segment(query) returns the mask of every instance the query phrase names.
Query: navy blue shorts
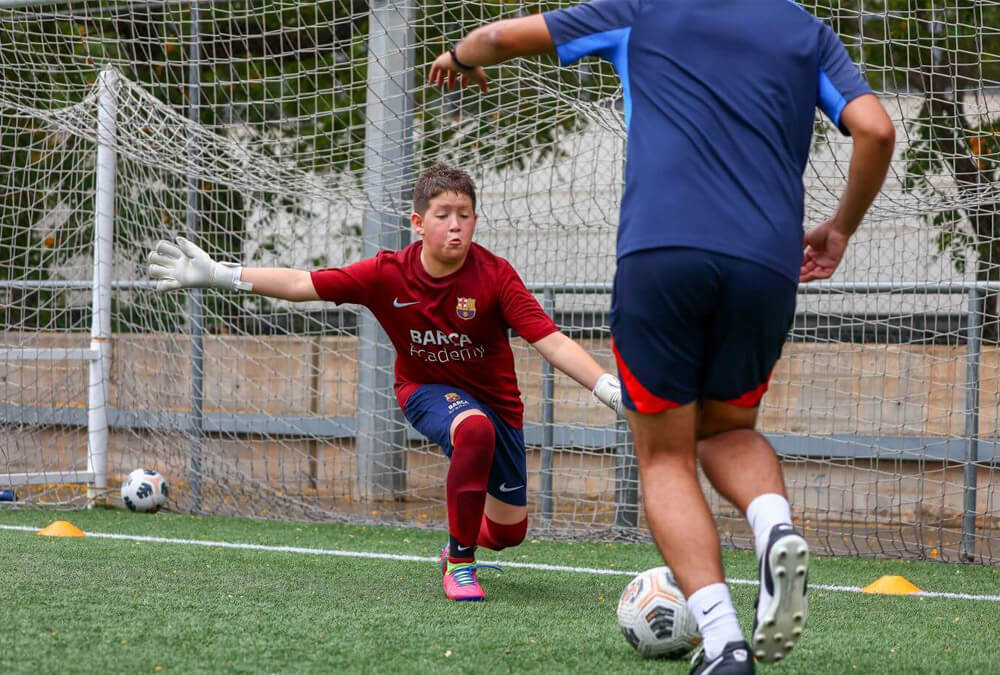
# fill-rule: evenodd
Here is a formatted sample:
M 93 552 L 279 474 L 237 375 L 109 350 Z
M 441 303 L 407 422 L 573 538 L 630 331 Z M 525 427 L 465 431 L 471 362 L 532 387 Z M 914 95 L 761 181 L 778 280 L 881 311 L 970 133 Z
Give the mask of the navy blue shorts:
M 487 492 L 499 500 L 515 506 L 526 506 L 526 455 L 523 429 L 514 428 L 505 422 L 489 407 L 479 402 L 466 391 L 452 386 L 432 384 L 420 386 L 407 400 L 404 412 L 406 417 L 414 427 L 427 438 L 441 447 L 450 459 L 452 451 L 450 428 L 454 418 L 461 413 L 471 410 L 479 410 L 489 418 L 495 430 L 495 449 L 488 484 Z
M 669 247 L 638 251 L 619 259 L 615 278 L 610 322 L 614 350 L 623 386 L 623 401 L 629 409 L 651 414 L 697 401 L 714 400 L 746 407 L 756 407 L 767 388 L 772 369 L 779 358 L 795 312 L 797 283 L 763 265 L 717 253 L 698 249 Z

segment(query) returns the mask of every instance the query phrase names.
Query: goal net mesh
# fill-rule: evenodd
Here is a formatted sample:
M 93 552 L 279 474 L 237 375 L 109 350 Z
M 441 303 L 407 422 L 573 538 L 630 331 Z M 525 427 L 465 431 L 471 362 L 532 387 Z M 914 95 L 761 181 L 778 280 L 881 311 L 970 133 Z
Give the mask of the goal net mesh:
M 358 409 L 371 382 L 385 382 L 387 365 L 366 362 L 365 314 L 358 307 L 276 301 L 245 294 L 154 292 L 145 281 L 145 255 L 157 240 L 187 234 L 219 260 L 308 269 L 348 264 L 391 242 L 406 244 L 411 184 L 418 173 L 439 160 L 469 170 L 479 189 L 478 242 L 510 261 L 564 330 L 613 370 L 607 320 L 626 137 L 618 79 L 608 64 L 592 59 L 561 69 L 550 58 L 517 60 L 490 70 L 491 90 L 436 91 L 423 81 L 435 55 L 482 22 L 554 8 L 568 3 L 425 1 L 88 2 L 0 8 L 0 285 L 3 359 L 0 363 L 0 476 L 87 470 L 87 363 L 77 360 L 23 356 L 26 349 L 86 348 L 90 343 L 98 124 L 104 81 L 114 81 L 116 166 L 107 492 L 99 495 L 59 479 L 14 486 L 21 503 L 77 506 L 97 497 L 117 503 L 120 480 L 138 466 L 158 469 L 169 479 L 174 510 L 259 517 L 337 519 L 439 526 L 444 520 L 445 456 L 403 422 L 383 386 L 384 409 Z M 1000 359 L 996 295 L 970 287 L 1000 280 L 1000 175 L 1000 3 L 978 1 L 810 0 L 801 4 L 834 26 L 897 126 L 897 149 L 888 178 L 832 287 L 800 294 L 796 323 L 761 408 L 760 426 L 781 454 L 793 510 L 819 551 L 845 554 L 1000 560 L 1000 493 L 996 489 Z M 539 533 L 590 538 L 647 536 L 634 457 L 621 423 L 588 393 L 557 372 L 551 383 L 538 354 L 516 336 L 513 341 L 526 413 L 531 524 Z M 832 215 L 845 182 L 852 144 L 819 115 L 806 177 L 808 227 Z M 741 515 L 704 484 L 726 543 L 753 547 Z M 391 448 L 373 462 L 392 488 L 375 490 L 359 479 L 366 440 Z M 391 435 L 366 439 L 361 414 Z M 199 296 L 202 321 L 191 315 Z

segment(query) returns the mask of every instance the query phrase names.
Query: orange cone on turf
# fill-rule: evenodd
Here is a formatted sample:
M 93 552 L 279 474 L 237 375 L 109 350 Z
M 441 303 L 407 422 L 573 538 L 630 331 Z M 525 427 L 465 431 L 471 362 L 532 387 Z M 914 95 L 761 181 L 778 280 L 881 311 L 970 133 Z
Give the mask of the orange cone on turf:
M 85 537 L 84 532 L 68 521 L 59 520 L 54 522 L 39 531 L 35 534 L 42 536 L 63 537 Z
M 922 591 L 903 576 L 885 575 L 862 589 L 863 593 L 898 595 L 917 593 Z

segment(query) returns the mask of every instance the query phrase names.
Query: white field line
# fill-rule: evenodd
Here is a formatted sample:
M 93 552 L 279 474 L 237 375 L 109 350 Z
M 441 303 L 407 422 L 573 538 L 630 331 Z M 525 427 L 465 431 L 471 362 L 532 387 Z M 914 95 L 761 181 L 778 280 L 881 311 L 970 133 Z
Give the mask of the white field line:
M 432 557 L 373 552 L 309 548 L 292 546 L 274 546 L 231 542 L 92 532 L 86 532 L 87 537 L 157 543 L 188 545 L 245 550 L 386 560 L 410 562 L 438 562 L 438 557 Z M 556 565 L 510 561 L 494 561 L 504 567 L 559 572 L 613 576 L 635 576 L 638 571 Z M 1000 602 L 1000 595 L 980 595 L 957 593 L 919 591 L 906 597 L 918 597 L 941 598 L 991 602 Z M 809 584 L 811 590 L 860 593 L 863 588 L 856 586 Z M 0 525 L 0 530 L 36 532 L 41 528 L 29 526 Z M 757 586 L 759 581 L 748 579 L 726 579 L 729 584 Z

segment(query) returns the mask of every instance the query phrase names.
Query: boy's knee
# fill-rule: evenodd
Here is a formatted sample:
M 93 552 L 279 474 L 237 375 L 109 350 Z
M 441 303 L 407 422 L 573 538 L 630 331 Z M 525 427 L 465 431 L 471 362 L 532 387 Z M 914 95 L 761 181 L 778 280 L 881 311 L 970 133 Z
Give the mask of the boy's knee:
M 493 550 L 498 551 L 504 548 L 516 546 L 523 542 L 526 535 L 528 521 L 527 517 L 517 523 L 511 524 L 501 524 L 491 520 L 484 513 L 483 524 L 483 531 L 480 536 L 480 544 Z
M 475 445 L 492 444 L 495 434 L 494 426 L 486 415 L 478 411 L 470 411 L 456 418 L 451 427 L 451 436 L 452 446 L 467 444 Z

